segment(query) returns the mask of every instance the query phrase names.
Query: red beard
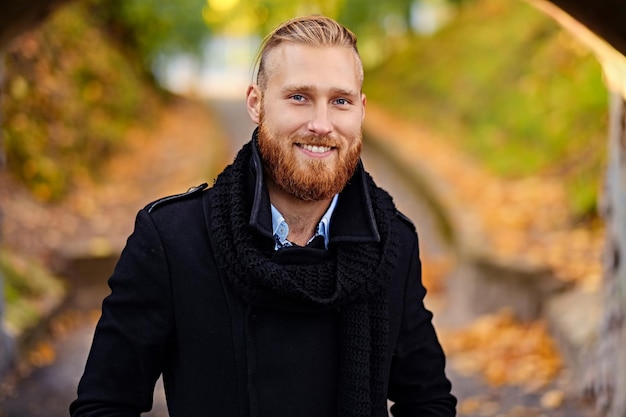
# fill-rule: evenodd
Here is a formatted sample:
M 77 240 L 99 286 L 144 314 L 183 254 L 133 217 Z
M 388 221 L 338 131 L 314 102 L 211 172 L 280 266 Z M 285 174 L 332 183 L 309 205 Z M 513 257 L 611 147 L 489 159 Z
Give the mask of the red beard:
M 304 165 L 298 161 L 293 153 L 293 143 L 302 143 L 326 146 L 336 146 L 336 142 L 327 136 L 299 136 L 284 138 L 276 138 L 268 132 L 261 117 L 258 138 L 259 148 L 264 167 L 265 174 L 273 180 L 279 188 L 303 201 L 319 201 L 330 198 L 342 190 L 354 173 L 360 156 L 362 141 L 361 135 L 353 139 L 351 145 L 347 148 L 337 148 L 338 156 L 336 169 L 332 169 L 324 160 L 307 160 Z

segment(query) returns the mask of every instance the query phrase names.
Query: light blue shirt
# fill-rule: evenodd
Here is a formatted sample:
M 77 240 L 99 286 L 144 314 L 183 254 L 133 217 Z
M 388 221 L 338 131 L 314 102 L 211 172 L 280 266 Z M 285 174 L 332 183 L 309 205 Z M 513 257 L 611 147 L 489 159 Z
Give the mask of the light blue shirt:
M 281 213 L 272 205 L 271 206 L 272 222 L 273 234 L 276 241 L 275 249 L 277 250 L 283 247 L 290 246 L 294 245 L 286 239 L 289 233 L 289 227 Z M 329 207 L 322 217 L 319 223 L 315 234 L 307 243 L 311 242 L 315 237 L 319 235 L 323 236 L 326 249 L 328 247 L 330 224 L 331 217 L 338 201 L 338 194 L 336 194 L 331 201 Z

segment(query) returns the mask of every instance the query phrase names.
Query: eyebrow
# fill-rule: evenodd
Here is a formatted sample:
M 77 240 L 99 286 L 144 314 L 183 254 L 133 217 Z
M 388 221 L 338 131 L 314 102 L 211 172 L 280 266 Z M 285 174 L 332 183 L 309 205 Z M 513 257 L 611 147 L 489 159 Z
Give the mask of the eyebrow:
M 284 87 L 280 90 L 284 95 L 299 93 L 306 93 L 311 94 L 318 90 L 317 86 L 311 85 L 293 85 Z M 331 88 L 331 95 L 336 96 L 359 97 L 359 93 L 354 90 L 347 89 L 341 88 Z

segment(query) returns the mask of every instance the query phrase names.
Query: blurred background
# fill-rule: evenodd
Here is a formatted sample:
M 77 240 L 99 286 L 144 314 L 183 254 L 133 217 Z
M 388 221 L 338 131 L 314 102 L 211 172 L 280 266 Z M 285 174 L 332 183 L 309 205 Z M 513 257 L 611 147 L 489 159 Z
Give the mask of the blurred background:
M 68 0 L 3 3 L 0 20 L 0 154 L 0 315 L 3 335 L 0 339 L 0 416 L 64 416 L 81 373 L 107 279 L 132 228 L 135 213 L 148 202 L 215 178 L 253 131 L 243 103 L 246 86 L 253 80 L 255 55 L 264 35 L 279 23 L 296 15 L 319 13 L 334 17 L 355 32 L 366 72 L 364 90 L 368 98 L 363 159 L 367 167 L 416 224 L 420 238 L 428 307 L 435 311 L 437 329 L 449 359 L 448 369 L 459 401 L 459 416 L 589 416 L 611 407 L 612 398 L 591 389 L 598 380 L 612 382 L 616 351 L 595 355 L 606 315 L 604 189 L 609 162 L 610 88 L 585 26 L 564 25 L 561 11 L 546 2 L 489 0 L 248 0 Z M 166 415 L 158 391 L 154 415 Z

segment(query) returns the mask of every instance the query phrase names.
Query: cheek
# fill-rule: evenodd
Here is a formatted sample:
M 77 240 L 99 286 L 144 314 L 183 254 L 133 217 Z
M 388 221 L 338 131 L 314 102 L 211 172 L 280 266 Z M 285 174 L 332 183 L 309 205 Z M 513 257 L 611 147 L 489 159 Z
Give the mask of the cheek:
M 340 114 L 335 118 L 334 122 L 336 129 L 345 132 L 346 134 L 353 135 L 360 132 L 362 129 L 363 124 L 363 120 L 360 114 L 353 113 L 344 115 Z
M 288 137 L 292 135 L 298 131 L 299 125 L 294 118 L 287 114 L 283 113 L 282 114 L 269 117 L 265 118 L 265 122 L 268 127 L 268 131 L 274 136 L 284 137 Z

